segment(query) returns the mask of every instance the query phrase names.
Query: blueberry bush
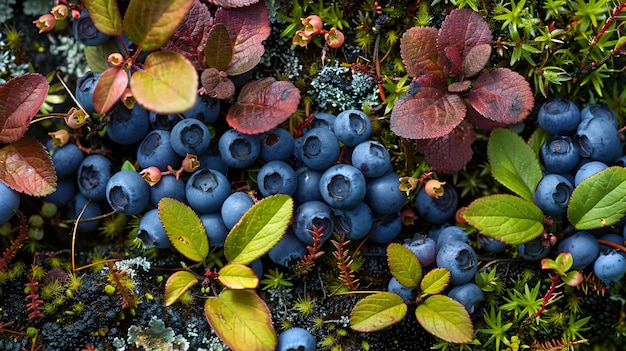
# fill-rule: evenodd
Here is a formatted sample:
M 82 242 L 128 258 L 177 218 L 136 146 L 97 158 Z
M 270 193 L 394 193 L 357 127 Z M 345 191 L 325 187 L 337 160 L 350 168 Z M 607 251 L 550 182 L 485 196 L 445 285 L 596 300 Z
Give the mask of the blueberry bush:
M 0 216 L 0 350 L 512 350 L 620 350 L 625 343 L 626 179 L 623 131 L 626 111 L 625 34 L 626 4 L 605 0 L 433 1 L 183 0 L 51 0 L 45 11 L 29 2 L 5 4 L 0 50 Z

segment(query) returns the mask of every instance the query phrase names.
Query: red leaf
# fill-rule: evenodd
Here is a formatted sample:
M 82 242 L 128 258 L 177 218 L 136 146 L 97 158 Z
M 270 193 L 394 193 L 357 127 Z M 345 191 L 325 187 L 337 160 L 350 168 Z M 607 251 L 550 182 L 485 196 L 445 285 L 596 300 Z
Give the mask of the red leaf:
M 216 11 L 215 18 L 215 23 L 221 23 L 225 24 L 233 44 L 233 56 L 229 67 L 224 70 L 228 75 L 236 75 L 244 73 L 255 67 L 259 62 L 264 52 L 263 42 L 269 35 L 271 31 L 267 9 L 264 3 L 259 3 L 254 5 L 235 9 L 220 8 Z
M 444 63 L 446 68 L 454 75 L 462 74 L 462 67 L 455 62 L 450 61 L 446 54 L 450 47 L 455 47 L 460 56 L 462 63 L 469 53 L 472 48 L 481 44 L 490 44 L 492 39 L 492 34 L 486 21 L 477 13 L 468 8 L 452 10 L 443 22 L 437 38 L 437 44 L 439 55 Z
M 418 140 L 416 142 L 417 149 L 425 156 L 426 162 L 432 170 L 446 174 L 453 174 L 461 170 L 471 159 L 473 155 L 473 151 L 471 146 L 475 138 L 475 134 L 473 128 L 468 122 L 464 121 L 455 128 L 452 132 L 442 138 Z
M 477 79 L 472 89 L 469 94 L 469 102 L 480 114 L 491 120 L 502 123 L 509 124 L 514 124 L 521 121 L 527 117 L 533 109 L 534 101 L 533 94 L 529 84 L 521 75 L 507 68 L 497 68 L 482 73 Z
M 466 104 L 467 108 L 467 120 L 472 123 L 475 127 L 484 131 L 490 131 L 494 129 L 499 128 L 507 127 L 508 124 L 497 122 L 484 117 L 473 108 L 470 104 Z
M 207 93 L 210 97 L 222 100 L 223 99 L 229 99 L 234 96 L 235 92 L 235 88 L 234 84 L 231 80 L 226 77 L 222 77 L 220 72 L 214 68 L 208 68 L 202 72 L 201 77 L 201 83 L 203 87 Z
M 400 98 L 395 104 L 390 117 L 391 130 L 399 136 L 411 139 L 430 139 L 444 136 L 451 132 L 464 118 L 466 113 L 466 107 L 461 97 L 454 94 L 449 94 L 444 80 L 438 76 L 430 75 L 425 75 L 418 78 L 412 83 L 406 95 Z
M 290 81 L 276 81 L 273 77 L 269 77 L 247 83 L 241 90 L 237 102 L 230 107 L 226 119 L 229 125 L 240 132 L 248 134 L 256 134 L 268 131 L 276 127 L 290 117 L 297 109 L 300 99 L 300 92 Z
M 52 193 L 56 190 L 56 185 L 57 179 L 53 163 L 50 156 L 41 143 L 29 136 L 25 137 L 0 149 L 0 180 L 13 189 L 19 192 L 34 196 L 45 196 Z
M 459 93 L 463 92 L 467 90 L 471 87 L 472 82 L 469 80 L 463 80 L 465 81 L 456 82 L 449 84 L 447 88 L 449 92 L 454 93 Z
M 7 143 L 19 140 L 24 134 L 28 128 L 32 119 L 41 107 L 48 93 L 49 85 L 45 77 L 39 74 L 31 73 L 12 78 L 0 87 L 0 142 Z
M 227 8 L 231 8 L 242 7 L 258 3 L 260 1 L 258 0 L 206 0 L 210 3 L 221 7 Z
M 213 18 L 206 5 L 197 0 L 195 0 L 190 10 L 178 29 L 170 39 L 163 45 L 162 50 L 168 50 L 175 51 L 186 57 L 194 66 L 197 70 L 201 70 L 207 67 L 205 61 L 204 50 L 208 38 L 208 34 L 213 24 Z
M 109 111 L 120 98 L 128 86 L 129 79 L 128 75 L 123 66 L 115 66 L 109 68 L 102 73 L 99 79 L 93 94 L 93 100 L 94 108 L 97 113 L 103 114 Z
M 400 45 L 401 55 L 404 64 L 408 75 L 415 78 L 425 74 L 430 74 L 439 76 L 443 76 L 442 63 L 439 59 L 437 51 L 437 43 L 436 39 L 439 31 L 435 28 L 429 27 L 412 27 L 405 32 L 401 39 Z
M 490 58 L 492 49 L 490 44 L 481 44 L 471 48 L 467 55 L 463 59 L 462 67 L 463 75 L 466 77 L 472 77 L 479 73 L 486 65 Z

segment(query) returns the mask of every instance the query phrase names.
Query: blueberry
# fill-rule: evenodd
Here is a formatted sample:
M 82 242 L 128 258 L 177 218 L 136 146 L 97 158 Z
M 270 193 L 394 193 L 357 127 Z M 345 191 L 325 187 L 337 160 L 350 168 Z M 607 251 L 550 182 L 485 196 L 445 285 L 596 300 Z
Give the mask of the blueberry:
M 626 272 L 626 258 L 615 250 L 612 250 L 607 253 L 601 253 L 594 262 L 593 270 L 595 275 L 607 285 L 619 282 L 623 277 Z
M 319 170 L 314 170 L 305 166 L 302 166 L 296 170 L 297 182 L 296 192 L 293 195 L 295 200 L 299 203 L 316 200 L 317 201 L 323 201 L 319 188 L 319 183 L 323 172 Z
M 576 172 L 575 175 L 574 185 L 577 186 L 585 179 L 609 167 L 604 162 L 596 161 L 589 161 L 580 166 Z
M 335 164 L 338 158 L 340 151 L 339 141 L 335 135 L 328 128 L 318 127 L 310 130 L 303 135 L 299 150 L 300 154 L 301 160 L 307 167 L 317 170 L 324 170 Z
M 373 222 L 373 215 L 368 205 L 364 202 L 361 202 L 353 208 L 343 210 L 339 209 L 334 211 L 334 229 L 339 234 L 344 234 L 348 240 L 359 240 L 364 238 L 371 230 Z
M 158 209 L 155 208 L 148 211 L 141 218 L 139 225 L 139 229 L 137 233 L 137 237 L 142 240 L 144 247 L 147 248 L 155 247 L 161 249 L 166 249 L 171 247 L 171 243 L 161 222 L 158 213 Z
M 391 277 L 388 283 L 387 291 L 394 293 L 398 295 L 406 302 L 415 301 L 417 294 L 416 289 L 411 287 L 407 287 L 401 284 L 395 277 Z
M 57 180 L 57 187 L 55 192 L 44 197 L 43 200 L 54 204 L 60 208 L 65 206 L 74 196 L 78 190 L 77 185 L 77 180 L 73 177 L 65 177 Z
M 301 328 L 290 328 L 281 333 L 278 337 L 278 341 L 276 351 L 316 351 L 316 341 L 313 335 L 305 329 Z
M 292 226 L 294 233 L 299 240 L 308 245 L 313 245 L 313 237 L 311 231 L 314 225 L 323 235 L 321 240 L 325 241 L 329 239 L 333 233 L 334 227 L 331 208 L 325 203 L 321 201 L 309 201 L 300 204 L 295 211 Z
M 191 109 L 184 112 L 182 114 L 184 118 L 193 118 L 198 120 L 202 122 L 207 126 L 212 125 L 216 122 L 219 116 L 220 108 L 221 104 L 219 99 L 212 98 L 205 95 L 202 95 L 197 98 L 196 103 Z
M 581 115 L 581 121 L 589 119 L 596 117 L 600 117 L 605 119 L 609 121 L 613 124 L 616 129 L 620 127 L 616 116 L 616 112 L 611 109 L 608 105 L 604 104 L 589 104 L 584 106 L 580 113 Z
M 249 267 L 252 269 L 254 274 L 259 278 L 263 276 L 263 263 L 261 259 L 259 258 L 258 258 L 253 261 L 249 263 Z
M 383 175 L 391 169 L 390 155 L 387 149 L 379 142 L 371 140 L 367 140 L 358 144 L 352 152 L 351 161 L 352 165 L 360 170 L 367 178 L 375 178 Z
M 230 184 L 227 178 L 220 172 L 212 169 L 200 168 L 193 173 L 186 183 L 186 197 L 189 204 L 194 210 L 200 213 L 210 213 L 219 211 L 225 199 L 230 195 L 231 191 Z
M 447 295 L 451 298 L 461 303 L 466 309 L 473 319 L 480 316 L 482 312 L 481 305 L 484 300 L 484 293 L 475 283 L 469 282 L 464 284 L 455 286 L 451 288 Z
M 602 117 L 595 117 L 581 121 L 576 132 L 575 141 L 578 145 L 579 152 L 582 157 L 588 157 L 593 160 L 607 163 L 611 163 L 617 159 L 622 155 L 622 151 L 620 137 L 616 128 L 612 122 Z
M 397 212 L 393 214 L 387 214 L 383 215 L 379 214 L 374 214 L 375 218 L 373 226 L 372 233 L 368 240 L 380 244 L 387 244 L 393 241 L 400 234 L 402 227 L 402 218 L 400 212 Z
M 167 174 L 162 176 L 159 182 L 154 185 L 150 187 L 150 202 L 152 206 L 157 207 L 160 200 L 165 197 L 172 198 L 184 203 L 187 203 L 185 192 L 185 182 L 181 179 L 176 179 L 176 176 L 172 174 Z
M 546 245 L 542 239 L 543 238 L 538 237 L 531 240 L 525 243 L 517 245 L 518 252 L 520 257 L 528 261 L 537 261 L 547 256 L 551 249 L 550 244 Z
M 562 214 L 566 211 L 573 188 L 570 182 L 563 176 L 555 174 L 547 174 L 542 178 L 537 187 L 533 196 L 533 202 L 542 210 L 544 214 L 551 216 L 558 216 Z
M 227 197 L 224 201 L 221 208 L 221 214 L 224 225 L 229 229 L 231 229 L 239 222 L 241 218 L 254 204 L 254 200 L 247 193 L 243 192 L 234 192 Z
M 295 149 L 295 143 L 294 138 L 286 129 L 280 128 L 275 128 L 261 135 L 261 144 L 260 157 L 265 161 L 279 160 L 286 161 L 293 153 Z
M 376 178 L 371 178 L 367 180 L 366 193 L 365 201 L 369 205 L 373 212 L 380 214 L 393 214 L 401 210 L 404 206 L 407 199 L 406 193 L 400 189 L 400 185 L 399 176 L 393 172 L 388 172 L 384 175 Z
M 599 245 L 594 235 L 586 231 L 578 231 L 562 240 L 558 246 L 558 252 L 568 252 L 572 255 L 573 261 L 572 269 L 581 270 L 594 261 L 598 257 L 600 250 Z
M 171 131 L 175 124 L 177 124 L 181 119 L 180 115 L 174 114 L 160 114 L 151 111 L 149 114 L 149 121 L 152 129 L 157 130 L 162 130 Z
M 448 183 L 443 185 L 445 193 L 437 198 L 431 196 L 426 193 L 424 187 L 420 188 L 416 196 L 415 204 L 418 216 L 432 224 L 442 224 L 452 219 L 453 218 L 458 206 L 458 195 L 455 188 Z
M 357 110 L 346 110 L 337 115 L 333 123 L 333 130 L 339 141 L 348 146 L 354 146 L 366 140 L 371 136 L 372 128 L 370 119 L 364 112 Z
M 94 220 L 86 220 L 102 215 L 102 209 L 99 202 L 89 199 L 79 192 L 70 200 L 67 206 L 69 219 L 77 219 L 82 212 L 81 218 L 78 225 L 77 230 L 83 233 L 93 233 L 98 227 L 100 223 L 100 219 Z
M 493 253 L 501 253 L 506 250 L 507 244 L 504 242 L 491 237 L 486 236 L 481 233 L 478 233 L 477 238 L 480 245 L 483 250 Z
M 97 201 L 103 201 L 106 197 L 106 189 L 107 183 L 114 173 L 112 162 L 104 156 L 96 154 L 92 154 L 85 158 L 77 170 L 77 182 L 79 190 L 85 197 Z
M 285 267 L 303 258 L 307 251 L 306 245 L 296 237 L 291 229 L 288 229 L 286 233 L 276 245 L 269 250 L 268 255 L 269 257 L 274 263 Z
M 249 135 L 241 133 L 232 128 L 223 133 L 218 142 L 219 150 L 222 159 L 229 167 L 238 168 L 245 168 L 251 166 L 256 160 L 260 153 L 260 137 L 257 135 Z
M 422 266 L 428 266 L 434 263 L 436 259 L 437 253 L 437 245 L 436 241 L 426 236 L 422 235 L 416 234 L 413 238 L 405 240 L 403 245 L 408 248 L 417 256 L 419 261 Z
M 569 136 L 565 136 L 555 135 L 549 139 L 541 146 L 540 153 L 540 157 L 546 170 L 551 173 L 563 173 L 568 172 L 574 168 L 578 163 L 580 157 L 578 150 Z
M 52 146 L 52 140 L 48 140 L 46 144 L 50 154 L 58 178 L 64 178 L 75 174 L 85 157 L 83 153 L 76 144 L 70 143 L 60 146 Z
M 184 157 L 188 154 L 197 155 L 203 153 L 208 148 L 211 139 L 210 132 L 204 123 L 194 118 L 185 118 L 174 126 L 171 131 L 170 138 L 172 149 L 181 156 Z
M 478 265 L 476 253 L 473 248 L 466 243 L 459 241 L 450 241 L 439 248 L 436 259 L 436 266 L 442 268 L 447 268 L 450 272 L 451 277 L 450 282 L 453 285 L 460 285 L 468 282 L 473 279 L 477 271 Z
M 561 98 L 555 98 L 547 101 L 543 104 L 541 106 L 538 113 L 538 122 L 541 128 L 550 134 L 559 135 L 569 135 L 576 131 L 576 129 L 581 120 L 580 111 L 576 105 L 572 101 Z
M 14 215 L 16 210 L 19 209 L 20 203 L 20 197 L 18 192 L 10 188 L 2 182 L 0 182 L 0 199 L 3 199 L 0 203 L 0 224 L 4 223 L 10 220 Z
M 151 166 L 154 166 L 163 171 L 167 170 L 169 165 L 173 167 L 181 162 L 182 157 L 173 150 L 171 143 L 171 135 L 169 131 L 163 130 L 153 130 L 146 135 L 137 149 L 137 161 L 141 170 Z
M 227 228 L 223 221 L 221 213 L 215 212 L 213 213 L 201 214 L 199 217 L 205 229 L 209 243 L 209 247 L 223 247 L 227 236 L 229 233 L 229 228 Z
M 121 145 L 131 145 L 141 142 L 150 130 L 149 115 L 145 109 L 136 103 L 132 109 L 129 109 L 122 104 L 114 111 L 110 115 L 110 119 L 107 124 L 106 131 L 107 136 L 114 142 Z
M 600 239 L 606 241 L 617 244 L 623 246 L 624 246 L 625 242 L 623 235 L 618 234 L 614 233 L 609 233 L 601 236 Z M 600 251 L 606 253 L 614 248 L 604 244 L 600 244 L 599 247 L 600 247 Z M 620 251 L 620 254 L 625 255 L 626 255 L 626 253 Z
M 80 17 L 73 21 L 73 30 L 74 38 L 79 42 L 87 46 L 98 46 L 103 44 L 111 38 L 110 36 L 99 31 L 94 24 L 90 16 L 89 12 L 84 8 L 80 13 Z
M 338 209 L 348 209 L 353 208 L 365 199 L 366 193 L 366 181 L 364 175 L 356 168 L 352 166 L 344 164 L 339 164 L 330 167 L 322 174 L 319 185 L 319 190 L 322 197 L 331 207 Z
M 314 114 L 313 115 L 313 119 L 310 126 L 310 129 L 312 129 L 320 126 L 328 129 L 333 132 L 334 123 L 336 116 L 330 113 L 324 112 L 319 112 Z
M 106 197 L 108 202 L 112 209 L 126 215 L 134 215 L 139 213 L 145 209 L 150 200 L 150 187 L 140 174 L 131 170 L 123 170 L 114 174 L 109 180 L 106 187 Z
M 94 73 L 88 70 L 84 75 L 78 78 L 77 82 L 77 86 L 74 94 L 77 101 L 82 108 L 89 114 L 95 113 L 95 110 L 93 100 L 93 93 L 100 77 L 102 73 Z
M 296 172 L 290 165 L 283 161 L 279 160 L 273 160 L 263 165 L 260 169 L 257 175 L 257 182 L 260 193 L 265 197 L 276 194 L 282 194 L 293 195 L 296 191 L 298 183 Z
M 459 241 L 467 243 L 469 240 L 469 238 L 463 227 L 452 225 L 444 227 L 440 230 L 438 234 L 436 239 L 437 247 L 441 247 L 448 242 Z

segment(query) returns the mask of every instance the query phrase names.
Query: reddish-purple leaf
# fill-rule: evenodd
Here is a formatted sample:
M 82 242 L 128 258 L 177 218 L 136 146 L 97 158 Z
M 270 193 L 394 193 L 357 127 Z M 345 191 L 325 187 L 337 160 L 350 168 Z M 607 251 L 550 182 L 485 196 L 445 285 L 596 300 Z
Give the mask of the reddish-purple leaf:
M 455 47 L 460 56 L 462 62 L 469 54 L 472 48 L 481 44 L 490 44 L 492 39 L 492 34 L 486 21 L 477 13 L 468 8 L 452 10 L 443 22 L 437 38 L 437 46 L 439 55 L 444 62 L 446 68 L 449 69 L 452 75 L 458 75 L 462 74 L 462 67 L 450 61 L 446 54 L 449 47 Z
M 12 78 L 0 87 L 0 142 L 7 143 L 19 140 L 24 134 L 28 128 L 32 119 L 41 107 L 48 93 L 49 85 L 45 77 L 39 74 L 34 73 L 30 73 L 18 77 Z
M 456 47 L 454 46 L 449 46 L 444 48 L 445 58 L 446 58 L 453 69 L 452 72 L 457 72 L 462 71 L 463 60 L 461 57 L 460 53 Z
M 216 11 L 215 18 L 215 23 L 222 23 L 226 25 L 233 47 L 232 60 L 228 68 L 224 70 L 228 75 L 238 75 L 247 72 L 256 66 L 259 62 L 264 51 L 263 41 L 269 36 L 271 29 L 267 9 L 264 3 L 258 3 L 253 5 L 235 9 L 220 8 Z
M 437 48 L 437 36 L 439 31 L 435 28 L 429 27 L 412 27 L 403 34 L 400 44 L 401 56 L 408 75 L 415 78 L 426 74 L 430 74 L 439 76 L 443 75 L 442 63 L 439 59 Z
M 0 149 L 0 180 L 12 189 L 25 194 L 33 196 L 45 196 L 53 193 L 56 189 L 57 176 L 51 158 L 41 143 L 28 135 L 23 138 Z
M 497 68 L 485 72 L 480 75 L 475 82 L 473 87 L 469 94 L 469 102 L 479 113 L 487 118 L 497 122 L 508 124 L 518 123 L 527 117 L 533 109 L 534 101 L 533 94 L 529 84 L 521 75 L 507 68 Z
M 206 68 L 204 49 L 208 38 L 208 34 L 213 24 L 213 18 L 206 5 L 197 0 L 195 0 L 187 15 L 173 36 L 163 45 L 162 50 L 168 50 L 175 51 L 186 57 L 194 66 L 198 71 Z
M 109 68 L 102 73 L 99 79 L 93 94 L 93 100 L 94 108 L 97 113 L 103 114 L 109 111 L 119 99 L 121 97 L 128 85 L 129 80 L 128 75 L 123 66 L 115 66 Z
M 207 68 L 202 72 L 201 77 L 201 82 L 202 86 L 210 97 L 218 99 L 229 99 L 234 96 L 235 92 L 235 88 L 234 84 L 228 77 L 222 76 L 221 72 L 214 68 Z
M 490 44 L 479 44 L 479 45 L 472 47 L 467 55 L 463 59 L 462 68 L 463 74 L 466 78 L 476 76 L 485 66 L 490 58 L 492 49 Z
M 417 148 L 425 157 L 426 162 L 432 170 L 446 174 L 453 174 L 461 170 L 472 158 L 473 151 L 471 146 L 475 138 L 475 133 L 472 127 L 468 122 L 465 121 L 460 124 L 450 133 L 444 137 L 433 139 L 417 140 L 416 143 Z
M 448 85 L 448 91 L 452 93 L 458 93 L 463 92 L 467 90 L 471 87 L 472 82 L 469 80 L 463 80 L 465 81 L 455 82 Z
M 407 93 L 396 102 L 390 117 L 391 130 L 399 136 L 411 139 L 429 139 L 442 137 L 451 132 L 465 117 L 466 107 L 461 97 L 457 95 L 448 93 L 445 81 L 440 77 L 432 75 L 423 75 L 415 80 L 411 85 Z
M 484 131 L 490 131 L 497 128 L 507 127 L 508 124 L 497 122 L 487 118 L 483 116 L 474 109 L 471 104 L 467 103 L 467 114 L 466 119 L 474 125 L 475 127 Z
M 240 132 L 248 134 L 257 134 L 265 132 L 276 127 L 290 117 L 297 109 L 300 99 L 300 92 L 290 81 L 276 81 L 273 77 L 269 77 L 247 83 L 241 90 L 237 102 L 230 107 L 226 119 L 229 125 Z
M 234 8 L 247 6 L 258 3 L 260 1 L 258 0 L 208 0 L 206 1 L 217 6 L 223 7 L 226 8 Z

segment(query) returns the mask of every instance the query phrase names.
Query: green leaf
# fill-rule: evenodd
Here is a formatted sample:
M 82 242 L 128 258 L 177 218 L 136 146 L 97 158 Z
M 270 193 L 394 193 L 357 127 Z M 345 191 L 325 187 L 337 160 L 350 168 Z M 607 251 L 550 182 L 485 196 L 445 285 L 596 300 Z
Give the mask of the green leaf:
M 266 304 L 254 291 L 249 289 L 239 290 L 226 289 L 217 297 L 207 298 L 204 307 L 205 314 L 211 326 L 222 341 L 235 351 L 246 351 L 250 350 L 265 351 L 274 351 L 277 343 L 277 337 L 272 324 L 270 312 Z
M 613 225 L 626 215 L 626 201 L 623 200 L 626 196 L 626 168 L 620 167 L 611 167 L 599 172 L 584 180 L 575 188 L 570 200 L 567 213 L 568 220 L 578 229 L 581 230 L 599 228 L 605 226 Z
M 529 145 L 536 155 L 539 155 L 540 150 L 542 145 L 551 137 L 551 134 L 540 128 L 536 128 L 528 140 L 527 144 Z
M 387 248 L 387 258 L 391 273 L 398 281 L 401 284 L 407 287 L 417 287 L 422 277 L 422 268 L 417 257 L 409 248 L 397 243 L 391 243 Z
M 131 76 L 130 85 L 134 98 L 146 109 L 162 114 L 173 114 L 185 112 L 195 105 L 198 93 L 198 74 L 192 63 L 179 53 L 171 51 L 159 51 L 147 55 L 145 63 L 145 70 L 136 72 Z M 172 82 L 185 82 L 185 84 L 172 84 Z
M 182 294 L 193 286 L 198 283 L 198 279 L 191 272 L 185 271 L 177 271 L 169 277 L 166 283 L 165 290 L 165 305 L 168 306 L 172 305 Z
M 418 321 L 428 332 L 446 341 L 453 343 L 465 343 L 469 342 L 473 339 L 474 331 L 473 325 L 470 317 L 467 311 L 463 305 L 450 297 L 443 295 L 435 295 L 429 297 L 421 304 L 416 309 L 415 314 Z
M 116 53 L 120 51 L 114 41 L 110 40 L 104 44 L 97 46 L 85 46 L 83 50 L 86 60 L 90 70 L 95 73 L 100 73 L 111 67 L 107 59 L 111 53 Z
M 518 135 L 510 130 L 500 128 L 492 131 L 488 145 L 488 156 L 494 178 L 515 193 L 531 202 L 535 189 L 542 177 L 542 173 L 540 164 L 536 154 Z
M 220 269 L 218 279 L 222 284 L 231 289 L 253 289 L 257 287 L 259 282 L 259 279 L 251 268 L 242 264 L 229 263 Z
M 172 198 L 162 198 L 158 204 L 158 214 L 160 219 L 173 246 L 182 254 L 193 261 L 200 262 L 204 260 L 208 254 L 209 250 L 209 244 L 205 229 L 202 223 L 193 209 L 179 201 Z
M 232 263 L 248 264 L 261 256 L 270 250 L 282 237 L 291 221 L 294 204 L 290 196 L 282 194 L 278 194 L 264 198 L 247 211 L 237 225 L 233 227 L 226 239 L 224 247 L 224 254 L 228 261 Z
M 449 270 L 445 268 L 435 268 L 430 271 L 426 274 L 421 282 L 420 287 L 423 295 L 432 295 L 437 294 L 441 292 L 448 286 L 450 279 L 451 275 Z
M 121 35 L 123 31 L 122 20 L 119 9 L 117 5 L 117 1 L 103 0 L 81 0 L 82 4 L 86 7 L 94 24 L 99 31 L 111 36 Z
M 399 295 L 389 292 L 381 292 L 369 296 L 359 301 L 354 307 L 350 316 L 350 327 L 356 331 L 365 332 L 371 332 L 384 329 L 398 322 L 405 317 L 407 310 L 407 306 Z
M 147 1 L 131 0 L 124 16 L 124 31 L 132 42 L 138 45 L 141 50 L 148 51 L 153 51 L 159 49 L 176 31 L 189 10 L 193 4 L 194 0 L 157 0 Z M 178 80 L 184 82 L 187 80 Z
M 226 25 L 221 23 L 218 23 L 213 26 L 209 32 L 206 46 L 205 47 L 205 55 L 207 66 L 222 71 L 226 69 L 230 63 L 233 57 L 233 47 Z
M 467 207 L 462 216 L 467 220 L 469 224 L 477 229 L 486 236 L 492 237 L 509 244 L 514 245 L 527 242 L 540 235 L 544 229 L 543 223 L 544 215 L 540 208 L 533 203 L 513 195 L 503 194 L 497 194 L 476 199 Z

